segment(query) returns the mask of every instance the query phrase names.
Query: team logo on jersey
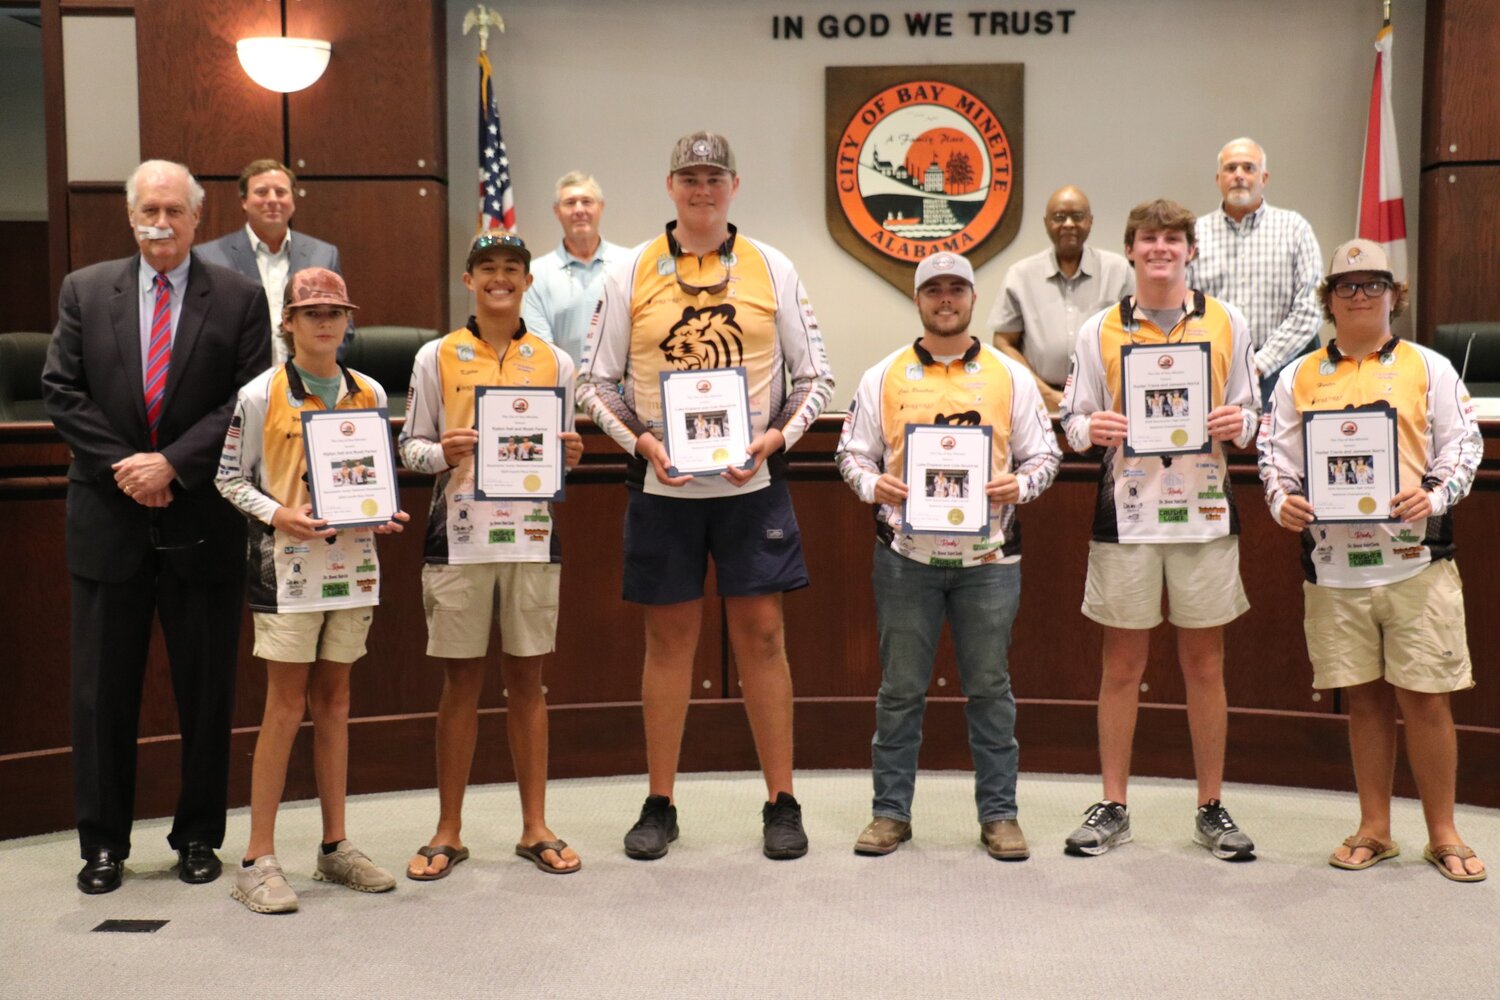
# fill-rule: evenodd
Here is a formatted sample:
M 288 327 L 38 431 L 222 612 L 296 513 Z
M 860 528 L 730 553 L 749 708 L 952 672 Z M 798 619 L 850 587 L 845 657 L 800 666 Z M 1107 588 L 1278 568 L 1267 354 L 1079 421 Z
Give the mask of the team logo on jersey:
M 732 304 L 724 303 L 706 308 L 686 307 L 680 320 L 671 327 L 668 334 L 658 345 L 667 363 L 677 370 L 702 370 L 733 367 L 744 364 L 743 333 L 737 322 L 735 308 Z
M 458 359 L 462 362 L 472 362 L 475 358 L 476 354 L 472 346 L 467 344 L 459 344 L 456 351 Z
M 1020 181 L 1020 146 L 1023 108 L 1023 67 L 1016 65 L 827 68 L 827 133 L 830 137 L 825 153 L 830 189 L 826 212 L 830 231 L 839 244 L 903 291 L 909 291 L 913 267 L 924 257 L 940 251 L 963 253 L 976 267 L 1005 247 L 1019 229 Z
M 533 356 L 534 352 L 534 348 L 529 344 L 522 344 L 519 349 L 519 353 L 522 358 L 529 358 Z
M 968 374 L 972 375 L 980 373 L 981 368 L 980 363 L 976 360 L 970 360 L 964 364 L 964 371 Z
M 908 381 L 920 381 L 925 377 L 922 364 L 913 363 L 907 366 L 905 372 L 905 376 Z
M 1330 360 L 1323 360 L 1319 366 L 1319 374 L 1322 376 L 1330 376 L 1336 374 L 1336 364 Z
M 981 414 L 975 409 L 958 413 L 948 414 L 936 414 L 933 421 L 936 425 L 967 426 L 980 426 L 982 422 Z
M 676 269 L 676 263 L 674 258 L 668 254 L 661 254 L 658 258 L 656 265 L 658 275 L 663 276 L 674 273 Z

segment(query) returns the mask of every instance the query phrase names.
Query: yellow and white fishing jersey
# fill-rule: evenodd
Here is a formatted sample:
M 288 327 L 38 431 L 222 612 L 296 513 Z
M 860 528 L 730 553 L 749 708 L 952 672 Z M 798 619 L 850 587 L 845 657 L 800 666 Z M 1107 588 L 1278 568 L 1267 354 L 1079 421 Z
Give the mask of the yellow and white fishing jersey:
M 945 363 L 937 360 L 917 342 L 892 353 L 864 374 L 844 423 L 836 458 L 842 476 L 863 502 L 874 503 L 877 480 L 883 472 L 903 479 L 906 428 L 914 423 L 989 427 L 992 433 L 991 478 L 1014 469 L 1020 490 L 1020 504 L 1036 499 L 1054 480 L 1061 457 L 1047 412 L 1031 373 L 999 351 L 971 337 L 963 356 Z M 994 562 L 1013 562 L 1020 558 L 1020 536 L 1016 529 L 1014 505 L 989 502 L 989 530 L 986 536 L 917 534 L 902 531 L 902 507 L 882 503 L 875 511 L 877 537 L 900 555 L 935 566 L 964 567 Z
M 405 467 L 436 476 L 423 557 L 428 563 L 559 562 L 561 557 L 550 502 L 482 501 L 474 498 L 474 460 L 472 454 L 450 469 L 439 441 L 445 427 L 475 427 L 475 388 L 481 386 L 561 386 L 564 390 L 564 431 L 573 429 L 572 360 L 562 349 L 526 330 L 524 322 L 499 352 L 481 337 L 472 316 L 467 326 L 421 346 L 414 360 L 405 424 L 399 439 L 399 450 Z
M 1409 523 L 1315 523 L 1302 532 L 1304 573 L 1309 581 L 1326 586 L 1347 588 L 1389 585 L 1417 575 L 1435 559 L 1453 558 L 1451 508 L 1469 492 L 1483 456 L 1483 441 L 1469 394 L 1449 360 L 1429 349 L 1394 337 L 1364 358 L 1343 355 L 1334 342 L 1286 367 L 1278 379 L 1259 437 L 1260 474 L 1273 518 L 1278 520 L 1287 495 L 1306 495 L 1302 413 L 1386 403 L 1395 408 L 1399 459 L 1398 493 L 1419 484 L 1426 492 L 1433 511 L 1426 519 Z
M 1225 404 L 1243 407 L 1243 426 L 1234 441 L 1243 448 L 1253 440 L 1257 420 L 1250 341 L 1244 316 L 1236 307 L 1193 290 L 1183 305 L 1184 315 L 1170 331 L 1162 331 L 1129 297 L 1088 319 L 1080 329 L 1059 413 L 1069 445 L 1078 453 L 1090 449 L 1089 415 L 1102 410 L 1121 411 L 1122 348 L 1126 346 L 1206 342 L 1210 349 L 1211 409 Z M 1209 453 L 1174 456 L 1126 456 L 1122 446 L 1104 449 L 1092 538 L 1097 541 L 1135 543 L 1169 543 L 1207 541 L 1238 533 L 1238 523 L 1221 442 L 1212 441 Z
M 789 259 L 773 248 L 738 234 L 732 225 L 727 242 L 702 258 L 683 253 L 672 233 L 673 223 L 663 235 L 632 250 L 627 259 L 612 267 L 596 310 L 579 376 L 578 399 L 596 423 L 633 456 L 637 437 L 649 430 L 664 438 L 660 384 L 661 373 L 742 367 L 746 370 L 752 439 L 772 427 L 782 432 L 789 450 L 828 404 L 834 385 L 823 342 L 809 299 Z M 638 455 L 632 464 L 631 482 L 643 482 L 646 492 L 686 498 L 734 495 L 763 488 L 784 470 L 785 456 L 773 456 L 741 489 L 718 477 L 700 477 L 679 488 L 661 486 Z
M 269 524 L 278 507 L 298 509 L 310 502 L 301 413 L 326 409 L 320 397 L 308 392 L 291 361 L 265 371 L 240 389 L 216 476 L 216 488 L 234 506 L 267 527 L 249 532 L 249 604 L 253 611 L 276 613 L 331 610 L 379 604 L 379 574 L 374 531 L 370 528 L 345 529 L 328 539 L 299 540 Z M 386 406 L 385 389 L 364 374 L 341 367 L 343 382 L 335 409 L 368 409 Z

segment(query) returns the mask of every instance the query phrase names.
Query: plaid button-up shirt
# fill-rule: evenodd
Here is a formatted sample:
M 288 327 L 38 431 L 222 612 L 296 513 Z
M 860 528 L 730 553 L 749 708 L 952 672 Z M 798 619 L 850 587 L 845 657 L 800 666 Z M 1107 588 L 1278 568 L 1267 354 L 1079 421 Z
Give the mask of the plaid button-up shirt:
M 1321 252 L 1310 224 L 1298 212 L 1273 207 L 1264 202 L 1237 224 L 1221 208 L 1197 220 L 1197 258 L 1187 272 L 1190 286 L 1239 307 L 1246 315 L 1254 351 L 1254 364 L 1263 377 L 1275 373 L 1296 355 L 1320 331 L 1323 321 L 1316 291 L 1322 272 Z

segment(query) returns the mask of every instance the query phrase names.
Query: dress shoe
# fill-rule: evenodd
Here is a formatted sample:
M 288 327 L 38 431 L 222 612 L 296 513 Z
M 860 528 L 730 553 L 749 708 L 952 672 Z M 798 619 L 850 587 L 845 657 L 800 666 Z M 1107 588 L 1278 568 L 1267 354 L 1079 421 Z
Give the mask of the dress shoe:
M 857 839 L 854 849 L 855 853 L 866 855 L 886 855 L 894 852 L 900 844 L 911 839 L 912 835 L 910 823 L 886 817 L 876 817 L 866 826 Z
M 212 882 L 218 878 L 222 871 L 222 864 L 211 846 L 200 842 L 190 842 L 177 851 L 179 859 L 178 870 L 180 881 L 191 884 L 200 884 Z
M 1021 861 L 1029 858 L 1030 852 L 1023 833 L 1017 821 L 1013 819 L 991 821 L 981 825 L 981 840 L 991 857 L 1006 861 Z
M 77 875 L 77 885 L 80 891 L 87 894 L 101 894 L 111 892 L 120 887 L 123 875 L 123 860 L 106 849 L 98 849 L 88 856 L 84 865 Z

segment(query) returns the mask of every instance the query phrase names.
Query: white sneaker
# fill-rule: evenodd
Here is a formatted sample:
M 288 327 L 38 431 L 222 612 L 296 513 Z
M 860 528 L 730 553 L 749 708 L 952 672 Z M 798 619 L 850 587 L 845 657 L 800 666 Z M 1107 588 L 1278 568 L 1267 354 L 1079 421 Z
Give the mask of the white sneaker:
M 230 895 L 256 913 L 279 913 L 296 911 L 299 905 L 297 896 L 290 886 L 275 855 L 268 854 L 257 858 L 251 867 L 238 866 L 234 872 L 234 884 Z
M 313 877 L 317 880 L 342 884 L 358 891 L 376 893 L 395 889 L 396 881 L 389 871 L 378 866 L 347 839 L 339 842 L 338 848 L 330 854 L 323 854 L 320 847 Z

